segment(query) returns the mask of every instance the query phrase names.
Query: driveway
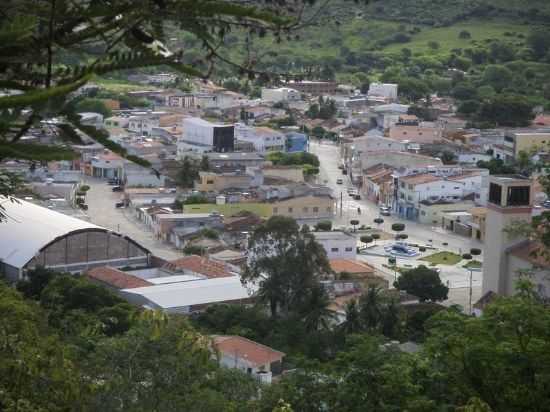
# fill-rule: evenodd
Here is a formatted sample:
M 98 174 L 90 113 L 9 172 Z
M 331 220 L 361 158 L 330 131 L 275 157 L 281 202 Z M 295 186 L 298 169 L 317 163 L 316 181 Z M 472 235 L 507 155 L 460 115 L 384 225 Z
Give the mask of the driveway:
M 148 249 L 155 255 L 168 260 L 172 260 L 182 257 L 182 253 L 173 248 L 169 245 L 161 242 L 154 238 L 152 232 L 135 218 L 129 209 L 119 209 L 115 208 L 115 203 L 121 200 L 122 194 L 119 192 L 113 192 L 112 187 L 107 184 L 106 180 L 99 179 L 86 176 L 85 183 L 91 187 L 87 194 L 88 214 L 92 223 L 126 235 Z

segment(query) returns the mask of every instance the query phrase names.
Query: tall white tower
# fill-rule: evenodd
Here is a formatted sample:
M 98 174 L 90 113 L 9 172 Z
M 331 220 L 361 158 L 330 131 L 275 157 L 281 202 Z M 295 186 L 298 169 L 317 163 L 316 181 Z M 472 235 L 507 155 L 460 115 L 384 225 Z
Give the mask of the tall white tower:
M 490 176 L 489 197 L 487 205 L 486 230 L 484 245 L 483 284 L 483 295 L 490 291 L 503 295 L 510 295 L 514 291 L 509 289 L 509 285 L 514 284 L 508 279 L 515 274 L 509 273 L 507 252 L 514 246 L 526 240 L 523 236 L 513 235 L 503 231 L 516 221 L 524 222 L 527 226 L 531 221 L 531 214 L 533 194 L 531 180 L 525 177 L 517 175 L 502 175 L 500 176 Z

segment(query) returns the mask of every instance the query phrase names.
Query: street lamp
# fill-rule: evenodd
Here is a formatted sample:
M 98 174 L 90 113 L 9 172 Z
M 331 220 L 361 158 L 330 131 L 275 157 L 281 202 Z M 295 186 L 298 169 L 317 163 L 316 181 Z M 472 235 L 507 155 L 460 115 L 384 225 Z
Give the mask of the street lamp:
M 473 269 L 471 265 L 468 268 L 470 276 L 469 277 L 469 315 L 473 314 L 472 313 L 472 304 L 473 282 Z M 476 248 L 471 248 L 470 253 L 466 253 L 461 256 L 465 260 L 471 261 L 473 257 L 474 256 L 478 256 L 481 254 L 481 250 Z

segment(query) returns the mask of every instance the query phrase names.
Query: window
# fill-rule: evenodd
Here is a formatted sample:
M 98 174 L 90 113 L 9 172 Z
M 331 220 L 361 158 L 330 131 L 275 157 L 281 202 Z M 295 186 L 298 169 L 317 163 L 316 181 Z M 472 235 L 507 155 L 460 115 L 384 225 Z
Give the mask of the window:
M 525 206 L 529 205 L 530 199 L 530 186 L 521 186 L 519 187 L 509 187 L 507 195 L 507 206 Z
M 318 213 L 319 209 L 318 207 L 313 207 L 313 211 L 314 213 Z M 329 209 L 330 211 L 330 208 Z
M 453 196 L 453 200 L 454 199 L 456 200 L 460 198 L 457 196 Z
M 339 248 L 331 248 L 331 252 L 338 252 L 339 250 Z
M 208 185 L 213 184 L 214 184 L 214 181 L 211 179 L 207 179 L 206 184 L 210 184 Z
M 407 196 L 407 200 L 412 201 L 412 196 L 408 195 L 410 196 Z
M 400 198 L 403 199 L 405 198 L 404 192 L 403 194 L 401 191 L 400 196 Z
M 405 182 L 401 182 L 401 188 L 405 188 Z
M 411 184 L 409 184 L 408 187 L 409 190 L 413 190 L 413 185 Z
M 421 215 L 424 216 L 426 215 L 426 212 L 425 211 L 421 211 Z
M 273 214 L 277 214 L 278 212 L 278 207 L 274 207 L 273 210 Z
M 422 136 L 424 134 L 421 132 L 419 132 L 419 135 Z
M 291 207 L 288 208 L 288 213 L 292 213 L 293 212 L 293 208 Z
M 456 190 L 460 189 L 460 187 L 455 186 L 454 189 Z
M 353 248 L 351 247 L 346 247 L 345 250 L 347 252 L 352 252 L 353 250 Z
M 304 213 L 308 213 L 309 212 L 309 208 L 307 207 L 303 207 L 303 211 Z
M 500 185 L 493 183 L 490 184 L 489 197 L 489 201 L 494 204 L 500 205 L 501 203 L 502 188 Z

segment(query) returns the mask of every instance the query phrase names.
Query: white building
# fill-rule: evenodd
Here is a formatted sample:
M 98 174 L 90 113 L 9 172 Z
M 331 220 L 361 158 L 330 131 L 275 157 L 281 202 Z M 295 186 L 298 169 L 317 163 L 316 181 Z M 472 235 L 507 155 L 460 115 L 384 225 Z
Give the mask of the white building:
M 271 348 L 239 336 L 213 336 L 213 345 L 219 355 L 219 364 L 225 367 L 237 369 L 254 377 L 263 383 L 269 384 L 272 380 L 272 376 L 280 373 L 282 368 L 282 358 L 286 355 Z
M 385 98 L 389 100 L 396 100 L 398 95 L 398 84 L 390 84 L 376 83 L 377 82 L 369 84 L 368 97 L 381 97 Z
M 0 202 L 8 218 L 0 224 L 0 273 L 4 274 L 9 281 L 21 280 L 27 271 L 40 266 L 64 272 L 80 272 L 98 266 L 109 265 L 115 267 L 133 266 L 137 267 L 149 265 L 150 252 L 126 236 L 87 222 L 20 199 L 14 202 L 0 196 Z
M 276 103 L 280 102 L 299 101 L 301 98 L 301 94 L 296 90 L 290 88 L 283 87 L 279 88 L 262 88 L 261 93 L 261 98 L 263 101 Z
M 212 123 L 199 118 L 194 117 L 183 119 L 183 133 L 177 144 L 177 150 L 179 158 L 185 156 L 186 152 L 192 151 L 201 153 L 208 152 L 232 152 L 234 148 L 235 133 L 233 125 L 219 124 Z
M 129 117 L 128 122 L 128 129 L 129 131 L 144 135 L 150 135 L 154 127 L 159 127 L 159 116 L 155 115 L 151 113 L 151 114 L 140 115 L 136 115 Z
M 241 124 L 236 124 L 235 129 L 235 140 L 249 142 L 254 145 L 254 150 L 259 153 L 282 151 L 281 152 L 286 151 L 286 137 L 284 134 L 267 127 L 254 127 Z
M 418 218 L 420 203 L 424 201 L 433 202 L 437 201 L 454 202 L 459 202 L 470 195 L 478 205 L 486 205 L 488 193 L 487 181 L 489 173 L 488 170 L 481 169 L 479 171 L 444 177 L 428 173 L 399 177 L 398 182 L 397 202 L 399 215 L 415 220 Z
M 143 187 L 163 187 L 165 184 L 165 176 L 156 174 L 151 168 L 147 168 L 136 164 L 132 162 L 125 162 L 122 171 L 122 180 L 127 187 L 134 187 L 138 186 Z
M 83 112 L 78 114 L 80 117 L 80 123 L 84 125 L 91 126 L 93 126 L 97 128 L 103 128 L 103 122 L 104 120 L 103 115 L 99 114 L 101 113 L 89 112 Z
M 330 231 L 328 232 L 313 232 L 316 241 L 322 245 L 326 252 L 328 259 L 348 259 L 355 260 L 357 255 L 357 238 L 350 233 L 337 231 Z

